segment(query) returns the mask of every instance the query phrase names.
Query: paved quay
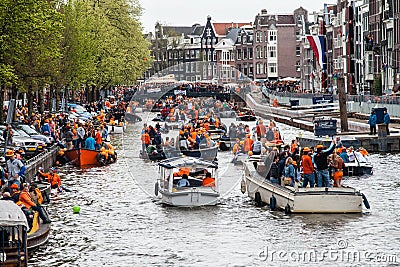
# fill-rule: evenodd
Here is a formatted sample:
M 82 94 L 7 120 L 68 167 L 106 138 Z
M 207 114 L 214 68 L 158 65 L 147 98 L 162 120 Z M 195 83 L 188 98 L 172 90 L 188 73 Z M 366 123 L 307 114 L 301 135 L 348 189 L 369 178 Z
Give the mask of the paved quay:
M 312 114 L 313 108 L 305 109 L 290 109 L 286 107 L 273 107 L 264 99 L 261 91 L 246 95 L 246 104 L 255 110 L 258 115 L 270 119 L 299 128 L 299 130 L 314 131 L 314 119 L 324 114 L 323 117 L 329 119 L 336 119 L 340 131 L 340 119 L 338 118 L 339 114 L 325 114 L 323 111 Z M 372 152 L 400 152 L 400 124 L 390 124 L 391 136 L 373 136 L 369 135 L 369 126 L 366 121 L 355 118 L 348 118 L 349 132 L 347 133 L 342 133 L 339 131 L 337 135 L 340 135 L 344 146 L 363 147 Z M 330 142 L 324 137 L 304 138 L 301 136 L 296 137 L 300 143 L 307 146 L 314 146 L 320 143 L 328 144 Z

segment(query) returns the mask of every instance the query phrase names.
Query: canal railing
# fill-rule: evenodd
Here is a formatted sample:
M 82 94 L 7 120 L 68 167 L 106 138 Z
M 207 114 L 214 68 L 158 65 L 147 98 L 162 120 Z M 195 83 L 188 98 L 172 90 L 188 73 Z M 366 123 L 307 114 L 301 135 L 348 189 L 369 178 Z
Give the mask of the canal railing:
M 379 108 L 386 107 L 391 117 L 400 117 L 400 96 L 382 96 L 360 95 L 347 95 L 347 111 L 350 112 L 357 113 L 370 114 L 373 108 Z M 276 99 L 280 104 L 289 105 L 291 100 L 299 100 L 299 106 L 313 106 L 313 98 L 322 96 L 324 95 L 318 94 L 303 93 L 287 92 L 278 92 L 274 90 L 264 88 L 262 91 L 263 95 L 271 100 Z M 337 95 L 333 95 L 334 101 L 337 101 Z
M 46 150 L 35 156 L 25 162 L 26 170 L 25 175 L 28 182 L 30 182 L 38 171 L 39 167 L 43 167 L 46 170 L 51 167 L 52 167 L 56 159 L 56 158 L 59 148 L 57 145 L 53 145 L 52 147 L 47 150 Z

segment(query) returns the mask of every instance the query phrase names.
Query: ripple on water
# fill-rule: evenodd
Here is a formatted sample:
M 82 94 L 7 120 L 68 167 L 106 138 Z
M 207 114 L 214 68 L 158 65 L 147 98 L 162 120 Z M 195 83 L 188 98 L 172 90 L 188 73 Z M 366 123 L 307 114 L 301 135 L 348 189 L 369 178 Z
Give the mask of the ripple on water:
M 345 184 L 359 188 L 367 197 L 371 205 L 371 212 L 359 215 L 333 215 L 305 214 L 288 216 L 278 211 L 269 211 L 268 207 L 258 208 L 244 195 L 240 191 L 241 167 L 230 165 L 230 153 L 220 153 L 219 160 L 221 171 L 222 195 L 219 206 L 215 207 L 192 209 L 178 209 L 161 205 L 158 199 L 153 196 L 157 165 L 150 162 L 143 162 L 138 156 L 140 148 L 139 131 L 142 125 L 130 125 L 124 136 L 112 136 L 119 156 L 118 163 L 109 166 L 82 170 L 71 167 L 60 168 L 63 178 L 63 184 L 73 191 L 50 204 L 49 209 L 53 221 L 50 242 L 32 254 L 29 260 L 30 266 L 170 266 L 174 265 L 225 266 L 281 266 L 283 262 L 273 262 L 260 256 L 264 250 L 304 251 L 313 249 L 319 251 L 327 248 L 336 249 L 338 240 L 346 240 L 350 249 L 372 252 L 380 250 L 397 255 L 400 262 L 399 248 L 400 238 L 398 227 L 400 223 L 400 213 L 398 208 L 400 203 L 398 171 L 400 166 L 400 155 L 372 155 L 371 159 L 374 163 L 374 176 L 347 178 Z M 288 126 L 279 125 L 287 141 L 297 136 L 298 131 Z M 327 266 L 338 266 L 346 264 L 346 262 L 322 262 Z M 81 214 L 72 214 L 73 205 L 81 205 Z M 299 266 L 299 262 L 286 262 L 284 266 Z M 354 261 L 352 265 L 365 266 Z M 309 266 L 319 266 L 322 264 L 312 263 Z

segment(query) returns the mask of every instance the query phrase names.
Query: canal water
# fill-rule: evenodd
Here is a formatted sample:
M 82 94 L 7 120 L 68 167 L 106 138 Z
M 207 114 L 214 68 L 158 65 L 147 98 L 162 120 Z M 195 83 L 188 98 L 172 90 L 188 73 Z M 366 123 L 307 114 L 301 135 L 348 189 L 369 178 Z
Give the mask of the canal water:
M 53 222 L 49 243 L 30 255 L 29 262 L 31 266 L 186 266 L 296 266 L 308 264 L 312 266 L 366 266 L 397 266 L 400 262 L 400 210 L 399 179 L 400 155 L 372 155 L 371 159 L 374 164 L 374 176 L 345 178 L 344 184 L 356 187 L 366 195 L 371 205 L 371 210 L 359 215 L 319 215 L 315 214 L 287 215 L 280 211 L 270 211 L 268 207 L 256 208 L 248 197 L 240 192 L 241 168 L 230 163 L 231 155 L 228 151 L 218 154 L 222 187 L 221 203 L 215 207 L 185 209 L 162 206 L 154 195 L 154 184 L 157 173 L 157 164 L 139 159 L 140 133 L 143 123 L 130 125 L 123 136 L 113 136 L 112 142 L 116 147 L 119 159 L 115 164 L 104 167 L 85 169 L 65 167 L 59 169 L 63 184 L 73 190 L 52 201 L 48 208 Z M 287 142 L 299 134 L 297 129 L 279 124 Z M 81 214 L 73 214 L 72 208 L 75 204 L 81 207 Z M 234 120 L 224 120 L 227 125 Z

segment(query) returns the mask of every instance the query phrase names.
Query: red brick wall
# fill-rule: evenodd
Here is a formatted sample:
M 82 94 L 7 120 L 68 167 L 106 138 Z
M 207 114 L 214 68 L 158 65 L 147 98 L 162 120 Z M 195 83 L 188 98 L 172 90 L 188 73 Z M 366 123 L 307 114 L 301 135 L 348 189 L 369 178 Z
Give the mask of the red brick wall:
M 292 26 L 284 27 L 286 26 L 279 26 L 277 35 L 278 45 L 277 49 L 278 59 L 278 76 L 283 77 L 297 77 L 298 73 L 296 70 L 296 60 L 300 60 L 300 56 L 296 56 L 296 36 L 294 27 Z

